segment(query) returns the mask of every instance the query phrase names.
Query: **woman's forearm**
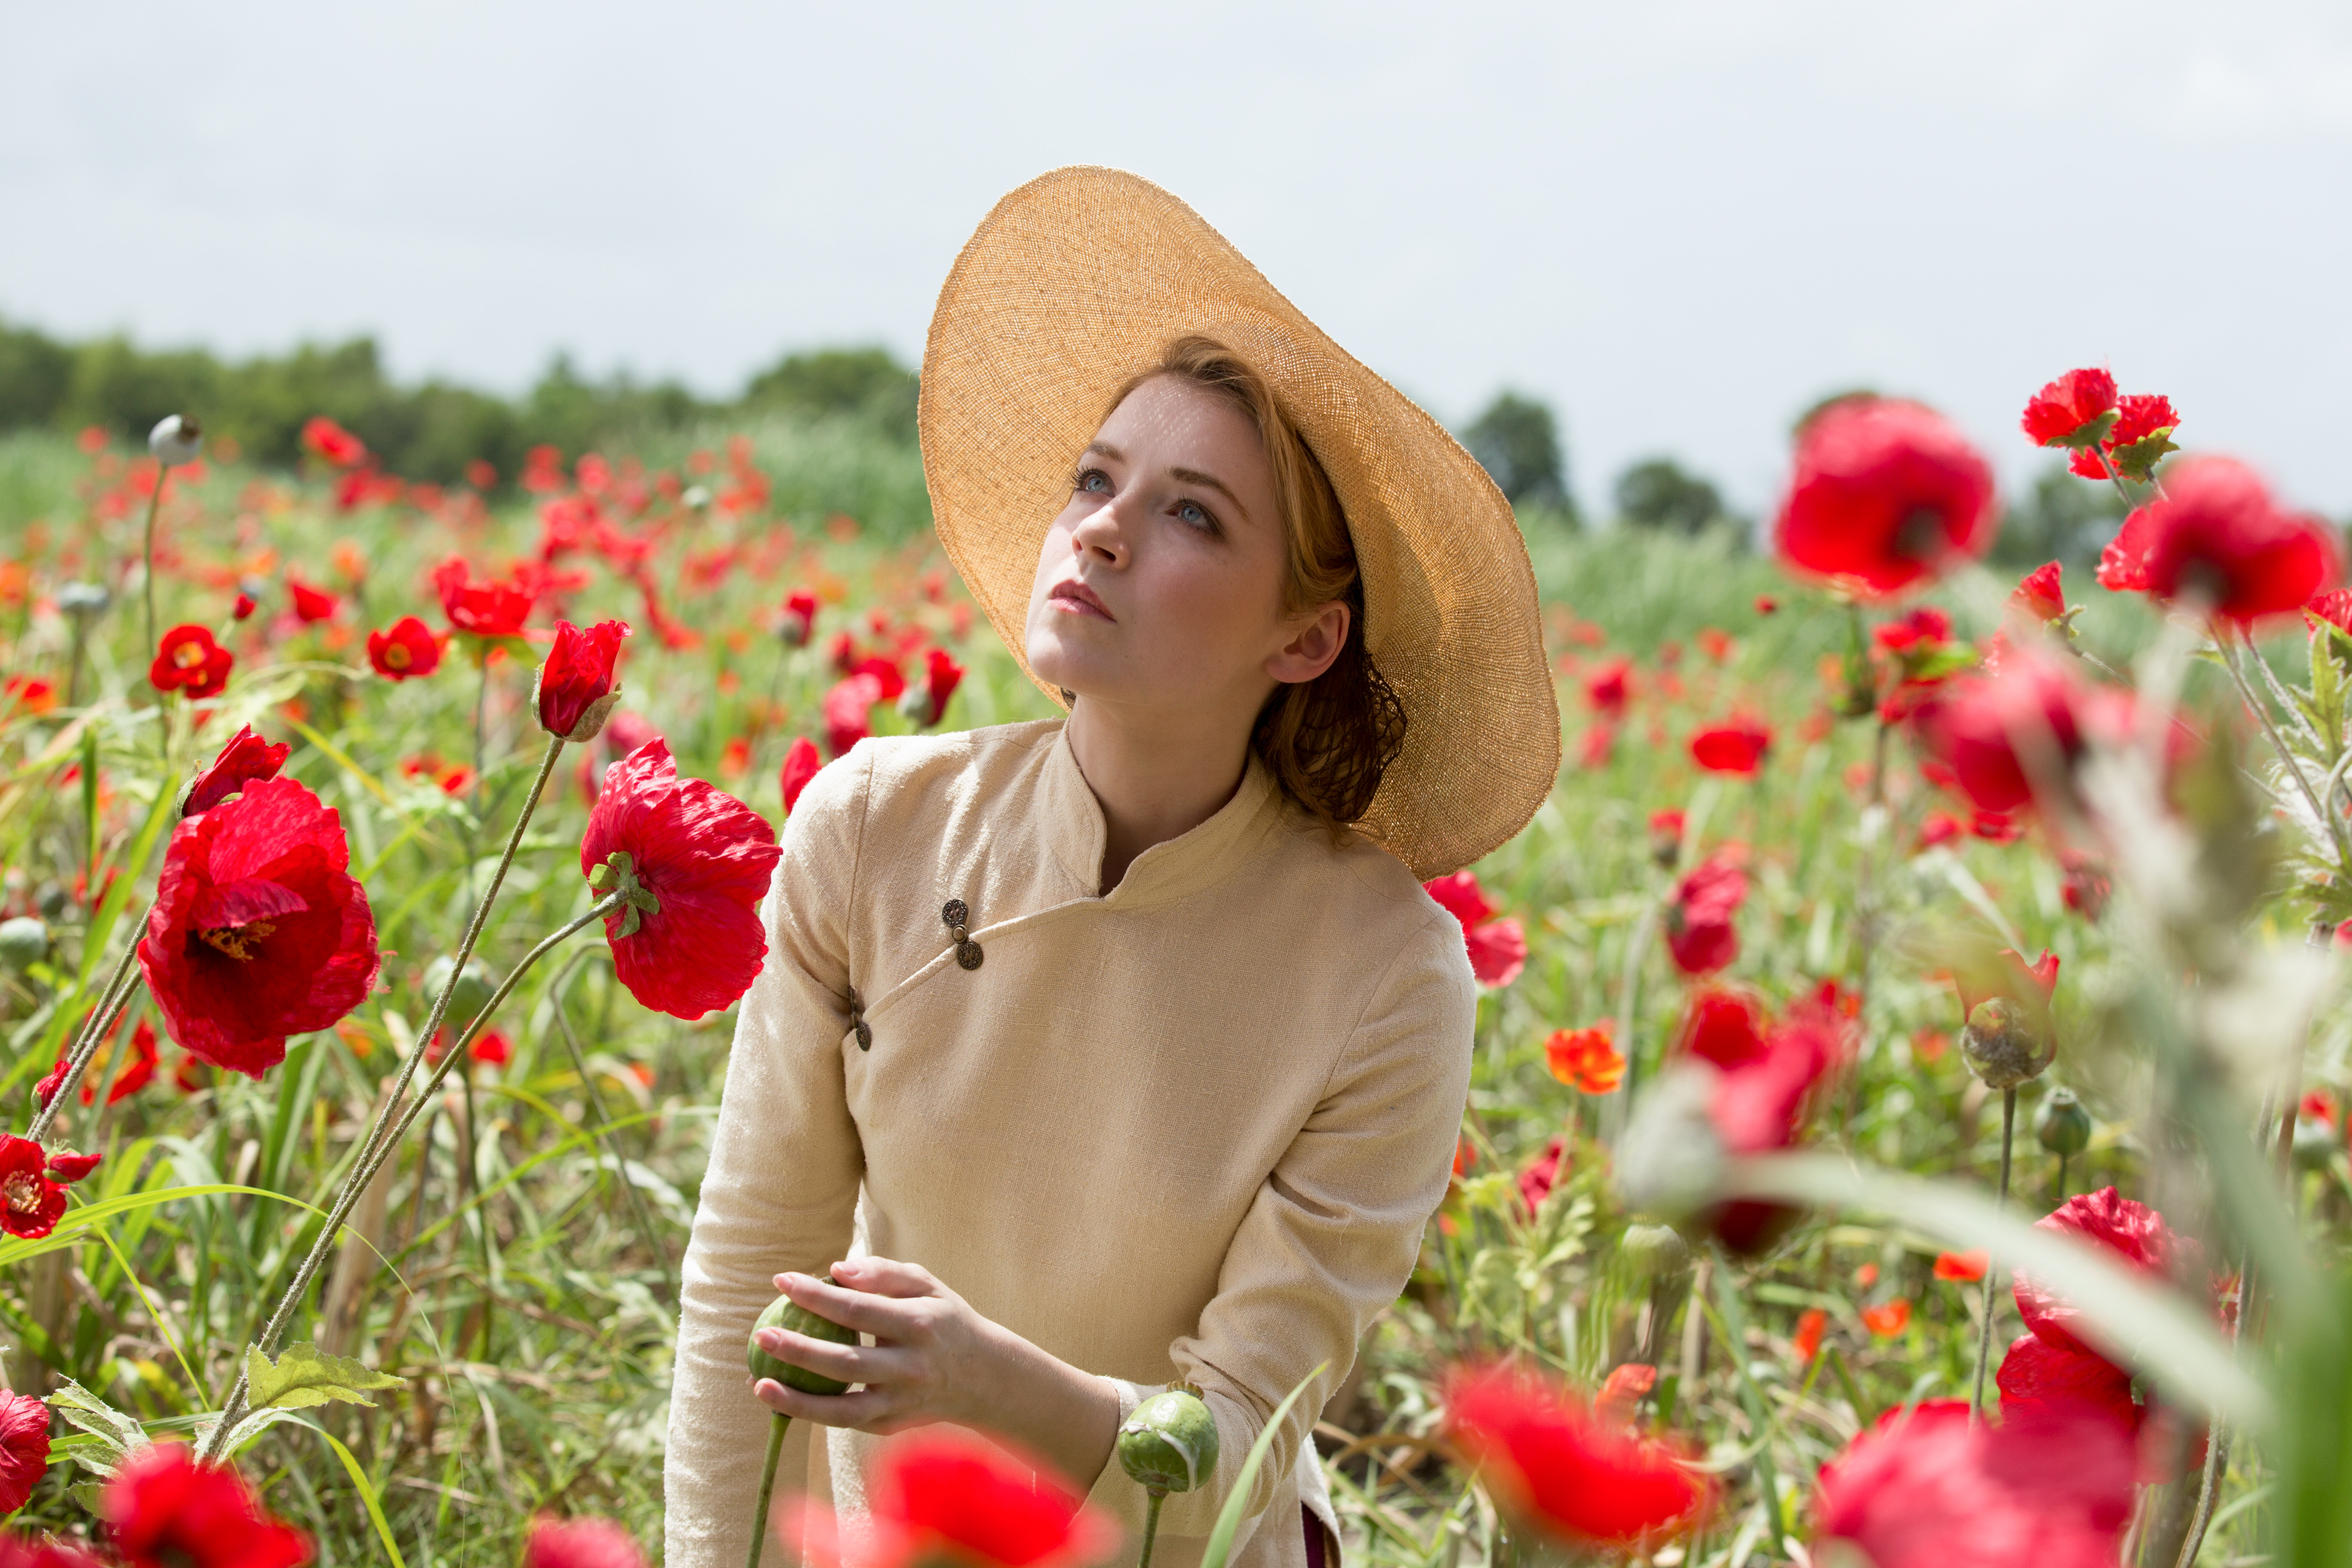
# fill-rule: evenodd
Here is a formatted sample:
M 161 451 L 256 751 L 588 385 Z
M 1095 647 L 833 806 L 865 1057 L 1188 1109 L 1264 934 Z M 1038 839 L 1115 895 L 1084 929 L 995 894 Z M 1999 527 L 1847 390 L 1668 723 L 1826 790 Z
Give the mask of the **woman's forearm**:
M 995 1358 L 1003 1385 L 993 1392 L 987 1426 L 1020 1443 L 1063 1471 L 1084 1496 L 1109 1460 L 1116 1439 L 1119 1407 L 1119 1393 L 1111 1382 L 1066 1363 L 1001 1325 L 990 1325 L 1003 1340 Z

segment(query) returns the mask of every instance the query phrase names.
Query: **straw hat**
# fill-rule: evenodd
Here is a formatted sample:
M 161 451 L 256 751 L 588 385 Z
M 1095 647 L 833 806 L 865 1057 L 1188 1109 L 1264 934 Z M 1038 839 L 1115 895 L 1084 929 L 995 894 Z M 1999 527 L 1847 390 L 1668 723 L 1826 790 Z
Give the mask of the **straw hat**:
M 1510 506 L 1478 463 L 1429 416 L 1328 339 L 1196 213 L 1158 185 L 1118 170 L 1078 166 L 1049 173 L 1001 199 L 963 249 L 943 286 L 930 328 L 920 379 L 919 434 L 937 531 L 952 562 L 1024 671 L 1027 600 L 1045 531 L 1065 503 L 1072 461 L 1096 432 L 1115 392 L 1181 334 L 1201 331 L 1223 342 L 1265 375 L 1328 475 L 1346 515 L 1363 580 L 1365 648 L 1408 712 L 1406 739 L 1360 826 L 1426 879 L 1465 866 L 1519 832 L 1550 792 L 1559 763 L 1559 712 L 1541 643 L 1537 586 Z

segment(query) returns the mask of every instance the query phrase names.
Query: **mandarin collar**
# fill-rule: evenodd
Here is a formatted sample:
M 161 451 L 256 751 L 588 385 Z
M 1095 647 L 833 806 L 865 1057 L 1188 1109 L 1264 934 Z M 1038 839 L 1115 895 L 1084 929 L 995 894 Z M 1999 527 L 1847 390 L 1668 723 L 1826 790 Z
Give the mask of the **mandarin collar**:
M 1234 795 L 1207 819 L 1176 837 L 1149 847 L 1132 862 L 1120 884 L 1098 901 L 1112 908 L 1137 908 L 1181 898 L 1209 887 L 1227 875 L 1272 827 L 1282 808 L 1278 788 L 1253 749 Z M 1097 898 L 1108 829 L 1100 806 L 1077 763 L 1064 723 L 1047 750 L 1039 787 L 1045 835 L 1058 863 L 1086 898 Z

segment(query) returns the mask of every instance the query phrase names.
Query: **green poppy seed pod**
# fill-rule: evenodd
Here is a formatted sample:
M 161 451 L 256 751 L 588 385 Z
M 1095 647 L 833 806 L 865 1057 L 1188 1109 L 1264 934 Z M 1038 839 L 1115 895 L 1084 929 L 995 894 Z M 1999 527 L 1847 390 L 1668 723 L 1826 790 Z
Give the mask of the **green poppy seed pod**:
M 194 418 L 174 414 L 163 418 L 152 430 L 149 439 L 150 452 L 165 467 L 191 462 L 202 452 L 203 434 L 198 423 Z
M 2317 1117 L 2297 1117 L 2292 1136 L 2291 1155 L 2294 1166 L 2304 1170 L 2325 1170 L 2343 1143 L 2333 1126 Z
M 839 1325 L 781 1295 L 759 1316 L 747 1346 L 747 1365 L 754 1379 L 771 1379 L 802 1392 L 828 1396 L 847 1392 L 848 1384 L 777 1359 L 760 1347 L 756 1335 L 761 1329 L 780 1328 L 812 1338 L 851 1346 L 859 1342 L 856 1331 Z M 829 1273 L 824 1281 L 835 1283 Z
M 1981 1003 L 1969 1015 L 1959 1038 L 1959 1049 L 1968 1066 L 1990 1089 L 2007 1090 L 2039 1076 L 2054 1059 L 2055 1043 L 2045 1020 L 2037 1019 L 2027 1008 L 2011 998 L 1997 996 Z
M 21 972 L 46 957 L 50 943 L 44 921 L 30 915 L 0 921 L 0 968 Z
M 1628 1226 L 1620 1242 L 1621 1250 L 1634 1272 L 1643 1279 L 1658 1279 L 1680 1275 L 1691 1267 L 1691 1254 L 1687 1242 L 1672 1226 L 1638 1222 Z
M 496 991 L 496 982 L 487 965 L 477 958 L 469 958 L 457 983 L 444 1019 L 445 1026 L 461 1030 L 488 1005 Z M 423 980 L 425 993 L 428 999 L 436 998 L 447 984 L 454 966 L 451 956 L 445 954 L 436 959 L 427 968 Z
M 2034 1131 L 2043 1150 L 2064 1158 L 2078 1154 L 2087 1148 L 2093 1128 L 2092 1120 L 2073 1091 L 2063 1087 L 2053 1088 L 2042 1101 L 2034 1118 Z
M 1119 1429 L 1116 1448 L 1123 1469 L 1140 1485 L 1156 1493 L 1190 1491 L 1213 1472 L 1219 1452 L 1219 1435 L 1213 1415 L 1201 1396 L 1175 1388 L 1146 1398 Z
M 110 604 L 110 592 L 101 584 L 91 582 L 73 582 L 62 585 L 57 593 L 56 601 L 61 612 L 78 621 L 103 613 Z

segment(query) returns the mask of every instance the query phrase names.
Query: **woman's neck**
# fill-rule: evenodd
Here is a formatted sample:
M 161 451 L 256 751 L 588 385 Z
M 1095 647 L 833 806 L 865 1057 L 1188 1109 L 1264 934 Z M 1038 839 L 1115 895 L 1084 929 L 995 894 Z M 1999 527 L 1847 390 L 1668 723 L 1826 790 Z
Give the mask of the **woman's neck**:
M 1142 716 L 1088 698 L 1075 705 L 1067 723 L 1068 741 L 1082 774 L 1102 811 L 1107 831 L 1098 892 L 1107 895 L 1120 883 L 1132 862 L 1150 847 L 1179 837 L 1214 815 L 1236 792 L 1247 762 L 1248 732 L 1222 715 L 1189 722 L 1160 710 Z

